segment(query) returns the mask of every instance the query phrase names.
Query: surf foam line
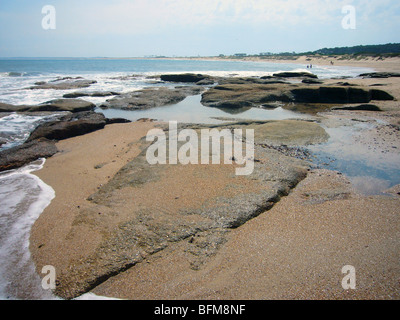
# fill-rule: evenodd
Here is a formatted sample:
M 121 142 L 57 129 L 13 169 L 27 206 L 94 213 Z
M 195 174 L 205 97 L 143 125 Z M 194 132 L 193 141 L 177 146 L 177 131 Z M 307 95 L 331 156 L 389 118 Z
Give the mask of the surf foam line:
M 0 173 L 0 296 L 0 300 L 63 300 L 53 294 L 51 290 L 45 290 L 42 286 L 42 280 L 37 272 L 29 250 L 31 228 L 40 215 L 56 196 L 53 188 L 45 183 L 38 177 L 31 172 L 42 170 L 46 159 L 40 159 L 21 168 Z M 119 300 L 114 298 L 99 296 L 92 293 L 87 293 L 74 300 Z
M 5 172 L 0 175 L 0 201 L 2 204 L 0 209 L 0 299 L 24 300 L 37 299 L 56 299 L 51 292 L 43 290 L 41 284 L 41 280 L 35 269 L 29 250 L 29 241 L 31 228 L 40 215 L 55 197 L 55 191 L 36 176 L 30 173 L 42 169 L 46 159 L 41 159 L 21 168 Z

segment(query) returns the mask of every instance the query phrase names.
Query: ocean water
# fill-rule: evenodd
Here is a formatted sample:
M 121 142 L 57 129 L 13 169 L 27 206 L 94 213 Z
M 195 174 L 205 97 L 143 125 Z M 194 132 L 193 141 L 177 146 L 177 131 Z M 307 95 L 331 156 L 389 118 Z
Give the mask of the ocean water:
M 203 106 L 201 103 L 201 95 L 190 96 L 178 103 L 166 106 L 158 107 L 145 110 L 130 111 L 113 109 L 108 109 L 102 110 L 99 108 L 95 110 L 102 113 L 108 118 L 124 118 L 133 121 L 142 118 L 147 118 L 165 121 L 176 121 L 180 123 L 193 123 L 214 124 L 241 119 L 274 120 L 309 118 L 309 116 L 290 111 L 279 107 L 275 109 L 249 108 L 245 108 L 232 110 L 226 109 L 227 110 L 216 108 Z
M 265 76 L 281 71 L 311 71 L 322 79 L 336 77 L 355 77 L 362 73 L 373 71 L 366 68 L 348 68 L 336 66 L 315 66 L 311 69 L 306 69 L 307 65 L 297 64 L 237 61 L 208 61 L 186 60 L 140 59 L 9 59 L 0 61 L 0 102 L 14 104 L 39 104 L 55 98 L 60 98 L 66 93 L 77 91 L 89 92 L 100 91 L 108 91 L 127 92 L 147 87 L 161 85 L 152 83 L 154 79 L 147 78 L 156 75 L 171 73 L 182 73 L 186 72 L 199 73 L 217 76 Z M 98 82 L 89 88 L 73 90 L 32 90 L 26 89 L 41 81 L 51 81 L 65 77 L 82 77 L 89 80 L 94 80 Z M 84 98 L 98 104 L 108 98 L 88 98 Z M 133 76 L 122 81 L 121 77 Z
M 357 191 L 365 195 L 373 195 L 382 194 L 388 189 L 400 183 L 400 152 L 393 148 L 384 146 L 376 147 L 363 142 L 363 133 L 381 124 L 383 120 L 378 120 L 370 122 L 361 122 L 348 119 L 342 121 L 340 126 L 331 127 L 320 124 L 326 131 L 330 137 L 327 143 L 307 147 L 316 157 L 314 163 L 320 167 L 340 172 L 345 174 Z
M 97 59 L 0 59 L 0 102 L 18 105 L 42 103 L 52 99 L 61 98 L 64 94 L 77 91 L 87 92 L 102 91 L 128 92 L 148 87 L 166 85 L 154 82 L 153 76 L 166 73 L 181 73 L 190 72 L 221 76 L 262 76 L 281 71 L 311 71 L 321 78 L 346 77 L 355 77 L 362 73 L 374 71 L 366 68 L 348 68 L 332 66 L 316 66 L 311 70 L 307 69 L 306 65 L 277 63 L 233 61 L 204 61 L 182 60 L 140 59 Z M 29 251 L 29 238 L 32 225 L 55 196 L 54 190 L 32 173 L 42 168 L 45 160 L 40 160 L 23 168 L 0 174 L 0 299 L 56 299 L 51 293 L 42 289 L 40 276 L 36 273 Z M 288 111 L 281 108 L 266 110 L 256 108 L 243 110 L 233 114 L 223 110 L 203 107 L 200 103 L 200 96 L 193 96 L 175 105 L 143 111 L 96 110 L 103 113 L 108 117 L 123 117 L 132 120 L 147 117 L 163 120 L 176 120 L 180 122 L 217 123 L 232 118 L 273 120 L 295 118 L 307 118 L 307 116 Z M 33 129 L 42 122 L 53 119 L 59 115 L 38 114 L 28 116 L 11 113 L 0 118 L 0 149 L 5 149 L 23 143 Z M 98 82 L 88 88 L 71 90 L 32 90 L 28 88 L 40 81 L 53 81 L 65 77 L 80 77 Z M 96 98 L 82 98 L 99 105 L 110 97 Z M 90 294 L 80 299 L 105 299 Z

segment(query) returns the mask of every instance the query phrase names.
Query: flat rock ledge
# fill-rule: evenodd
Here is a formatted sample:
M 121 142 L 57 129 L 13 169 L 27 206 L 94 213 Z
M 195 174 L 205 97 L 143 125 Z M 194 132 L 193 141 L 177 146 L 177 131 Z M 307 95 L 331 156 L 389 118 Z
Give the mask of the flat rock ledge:
M 182 74 L 169 74 L 161 75 L 160 78 L 163 81 L 169 82 L 186 83 L 199 83 L 200 81 L 204 81 L 202 82 L 203 84 L 205 80 L 212 80 L 212 77 L 208 76 L 209 75 L 197 74 L 189 73 L 186 73 Z
M 225 244 L 229 231 L 242 225 L 247 221 L 267 211 L 301 181 L 305 178 L 309 169 L 309 163 L 299 159 L 287 156 L 277 150 L 264 146 L 275 130 L 277 122 L 235 124 L 242 128 L 255 128 L 260 126 L 256 141 L 253 175 L 245 176 L 235 176 L 235 169 L 239 166 L 232 158 L 233 164 L 207 165 L 152 165 L 147 162 L 146 155 L 149 145 L 143 141 L 143 151 L 135 158 L 120 169 L 118 173 L 92 195 L 88 195 L 87 203 L 79 208 L 71 229 L 71 235 L 88 228 L 102 237 L 100 243 L 90 254 L 74 259 L 57 274 L 57 286 L 55 293 L 64 299 L 73 299 L 93 289 L 110 278 L 144 261 L 151 255 L 162 252 L 169 247 L 176 246 L 182 249 L 192 270 L 197 270 Z M 315 140 L 328 139 L 322 128 L 317 134 L 313 123 L 299 121 L 319 138 Z M 289 121 L 281 125 L 287 128 L 292 127 L 296 121 Z M 192 129 L 199 130 L 205 127 L 200 126 Z M 294 130 L 292 133 L 293 137 L 299 132 Z M 230 124 L 226 128 L 236 128 Z
M 88 111 L 73 114 L 71 114 L 61 117 L 59 120 L 46 122 L 38 126 L 31 134 L 27 141 L 28 142 L 42 138 L 45 138 L 51 140 L 61 140 L 81 135 L 105 128 L 107 121 L 103 114 L 96 113 Z
M 107 100 L 106 102 L 100 105 L 100 108 L 105 109 L 109 108 L 127 110 L 141 110 L 164 106 L 180 102 L 184 100 L 188 96 L 201 94 L 205 89 L 200 86 L 180 86 L 173 88 L 164 87 L 154 88 L 150 88 L 144 89 L 122 94 Z
M 39 82 L 37 83 L 33 86 L 29 87 L 29 89 L 34 90 L 46 89 L 59 90 L 68 90 L 72 89 L 85 88 L 89 87 L 93 84 L 97 83 L 97 81 L 93 80 L 87 80 L 79 78 L 70 78 L 66 77 L 68 78 L 63 78 L 47 82 Z
M 16 169 L 28 164 L 41 158 L 47 158 L 52 156 L 58 152 L 55 142 L 45 139 L 39 139 L 41 140 L 32 141 L 16 147 L 2 151 L 0 153 L 0 172 Z
M 217 84 L 203 91 L 201 103 L 206 106 L 219 108 L 225 110 L 231 110 L 255 107 L 259 107 L 268 106 L 272 103 L 284 103 L 286 106 L 303 104 L 300 109 L 311 111 L 318 109 L 319 111 L 325 104 L 325 109 L 329 109 L 334 104 L 356 104 L 358 103 L 367 104 L 373 101 L 392 101 L 396 99 L 387 92 L 382 90 L 359 86 L 341 82 L 336 84 L 325 85 L 323 81 L 318 80 L 318 76 L 308 72 L 283 72 L 276 73 L 271 76 L 257 77 L 213 77 L 208 75 L 198 74 L 175 74 L 161 75 L 160 80 L 167 82 L 197 83 L 206 82 Z M 397 77 L 398 75 L 394 73 L 371 73 L 359 75 L 361 77 L 369 77 L 373 78 L 386 77 Z M 302 79 L 301 84 L 287 81 L 291 79 Z M 294 110 L 300 110 L 295 106 Z
M 360 74 L 360 77 L 369 78 L 385 78 L 396 77 L 400 77 L 400 73 L 390 72 L 375 72 L 371 73 L 366 73 Z
M 42 103 L 38 105 L 15 105 L 0 103 L 0 112 L 23 112 L 27 113 L 32 112 L 61 112 L 65 111 L 74 113 L 77 112 L 94 110 L 96 106 L 92 103 L 84 100 L 78 99 L 55 99 Z
M 305 104 L 309 104 L 309 109 L 313 108 L 312 104 L 325 104 L 331 107 L 335 104 L 341 104 L 368 103 L 374 100 L 380 101 L 385 100 L 391 101 L 395 98 L 384 90 L 347 86 L 311 85 L 302 84 L 268 83 L 251 83 L 250 81 L 237 83 L 234 79 L 232 83 L 225 82 L 210 89 L 202 94 L 202 98 L 201 102 L 203 105 L 225 109 L 236 109 L 254 107 L 259 107 L 271 103 L 281 102 L 288 105 Z
M 353 106 L 347 106 L 332 108 L 332 110 L 340 110 L 357 111 L 370 111 L 381 112 L 382 110 L 378 106 L 371 104 L 361 104 L 363 105 Z
M 79 92 L 68 93 L 63 95 L 63 98 L 67 98 L 69 99 L 73 98 L 88 97 L 102 97 L 115 96 L 120 95 L 120 93 L 111 91 L 105 91 L 87 92 L 83 92 L 77 91 Z
M 198 85 L 211 85 L 215 83 L 220 83 L 225 80 L 231 80 L 244 79 L 244 78 L 234 77 L 216 77 L 208 75 L 202 74 L 186 73 L 181 74 L 165 74 L 160 76 L 161 81 L 169 82 L 184 83 L 195 83 Z M 281 72 L 275 73 L 271 76 L 258 77 L 250 78 L 245 78 L 248 80 L 252 79 L 256 81 L 257 80 L 269 80 L 273 79 L 278 80 L 284 78 L 299 78 L 314 79 L 318 79 L 318 76 L 313 74 L 309 72 Z
M 273 77 L 284 78 L 307 78 L 318 79 L 318 76 L 314 74 L 307 72 L 295 72 L 291 71 L 293 72 L 285 72 L 275 73 L 274 72 Z

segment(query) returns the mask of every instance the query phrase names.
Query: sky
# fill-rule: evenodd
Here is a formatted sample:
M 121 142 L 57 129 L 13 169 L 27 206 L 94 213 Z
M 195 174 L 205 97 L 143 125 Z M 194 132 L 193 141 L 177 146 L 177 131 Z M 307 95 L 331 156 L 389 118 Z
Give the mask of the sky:
M 220 54 L 229 55 L 237 53 L 258 54 L 262 52 L 302 52 L 331 47 L 393 43 L 400 43 L 400 0 L 111 0 L 0 0 L 0 57 L 140 57 L 153 55 L 172 56 L 215 56 Z M 355 21 L 354 28 L 343 27 L 345 21 Z M 348 11 L 342 11 L 345 6 L 354 7 L 354 15 Z M 50 5 L 55 9 L 54 14 L 42 9 Z M 54 27 L 49 29 L 51 22 L 55 22 Z

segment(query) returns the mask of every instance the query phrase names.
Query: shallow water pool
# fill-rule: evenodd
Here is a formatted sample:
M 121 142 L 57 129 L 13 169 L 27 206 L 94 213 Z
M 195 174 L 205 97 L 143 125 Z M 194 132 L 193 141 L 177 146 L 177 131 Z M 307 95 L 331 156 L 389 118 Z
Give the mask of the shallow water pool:
M 108 118 L 124 118 L 133 121 L 143 118 L 148 118 L 163 121 L 177 121 L 180 123 L 191 123 L 216 124 L 230 121 L 234 121 L 238 119 L 255 120 L 277 120 L 309 118 L 309 116 L 284 109 L 280 107 L 273 109 L 252 108 L 230 109 L 221 109 L 213 107 L 208 107 L 201 104 L 201 95 L 190 96 L 178 103 L 160 107 L 144 110 L 136 110 L 132 111 L 112 109 L 104 109 L 97 108 L 96 112 L 102 113 Z

